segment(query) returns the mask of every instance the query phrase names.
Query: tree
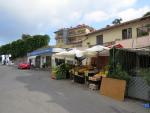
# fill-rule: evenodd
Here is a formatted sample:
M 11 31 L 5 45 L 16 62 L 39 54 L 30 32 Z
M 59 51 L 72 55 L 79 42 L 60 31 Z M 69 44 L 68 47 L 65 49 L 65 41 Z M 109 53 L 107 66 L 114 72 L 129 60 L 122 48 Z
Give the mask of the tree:
M 42 47 L 47 46 L 48 46 L 50 38 L 48 35 L 34 35 L 36 36 L 27 35 L 23 34 L 21 39 L 14 41 L 12 43 L 1 46 L 0 47 L 0 55 L 5 54 L 11 54 L 13 59 L 20 57 L 26 56 L 28 52 L 30 52 Z
M 116 18 L 112 23 L 112 24 L 116 25 L 121 23 L 122 19 L 123 18 Z
M 143 15 L 143 17 L 150 16 L 150 11 L 148 12 Z
M 25 40 L 29 38 L 32 38 L 32 36 L 28 34 L 22 34 L 22 39 Z

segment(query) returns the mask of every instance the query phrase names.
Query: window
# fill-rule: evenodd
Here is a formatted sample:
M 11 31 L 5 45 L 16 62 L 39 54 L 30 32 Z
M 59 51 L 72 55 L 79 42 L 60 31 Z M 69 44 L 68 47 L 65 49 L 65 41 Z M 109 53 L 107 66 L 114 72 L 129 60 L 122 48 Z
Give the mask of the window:
M 144 36 L 149 35 L 148 29 L 145 27 L 139 27 L 141 28 L 137 28 L 137 37 L 140 37 Z
M 96 37 L 96 44 L 98 45 L 102 45 L 103 43 L 103 35 L 99 35 L 97 36 Z
M 122 39 L 128 39 L 132 38 L 132 28 L 127 28 L 129 29 L 123 29 L 122 32 Z

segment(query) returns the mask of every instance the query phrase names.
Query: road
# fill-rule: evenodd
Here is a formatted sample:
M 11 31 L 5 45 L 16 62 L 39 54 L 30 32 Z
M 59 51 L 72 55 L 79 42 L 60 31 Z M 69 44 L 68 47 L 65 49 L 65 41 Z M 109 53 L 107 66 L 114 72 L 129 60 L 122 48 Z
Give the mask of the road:
M 144 109 L 143 107 L 143 103 L 133 100 L 127 99 L 123 102 L 117 101 L 107 97 L 101 95 L 97 92 L 89 90 L 86 86 L 75 83 L 73 83 L 69 80 L 54 80 L 50 79 L 50 72 L 46 71 L 24 70 L 18 70 L 17 68 L 8 66 L 0 66 L 0 113 L 149 113 L 148 109 Z

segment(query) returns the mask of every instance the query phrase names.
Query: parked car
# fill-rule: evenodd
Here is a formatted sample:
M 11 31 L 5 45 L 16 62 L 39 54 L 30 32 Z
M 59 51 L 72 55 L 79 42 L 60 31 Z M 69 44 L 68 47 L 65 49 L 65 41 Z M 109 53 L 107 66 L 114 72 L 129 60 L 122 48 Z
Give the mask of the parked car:
M 30 69 L 31 65 L 28 63 L 21 63 L 18 65 L 18 69 Z

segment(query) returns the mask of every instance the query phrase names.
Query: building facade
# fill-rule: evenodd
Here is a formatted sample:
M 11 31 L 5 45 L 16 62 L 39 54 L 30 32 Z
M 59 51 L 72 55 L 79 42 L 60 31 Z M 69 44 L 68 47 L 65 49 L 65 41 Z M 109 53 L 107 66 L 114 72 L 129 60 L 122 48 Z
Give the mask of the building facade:
M 86 35 L 87 38 L 84 42 L 83 40 L 82 46 L 85 47 L 89 46 L 98 45 L 98 44 L 108 46 L 113 44 L 118 43 L 122 44 L 125 48 L 133 48 L 144 47 L 149 45 L 150 47 L 150 38 L 149 34 L 150 28 L 150 16 L 146 16 L 148 17 L 144 17 L 129 21 L 119 24 L 105 27 L 105 28 L 100 29 Z
M 60 48 L 46 47 L 44 48 L 43 48 L 33 51 L 30 53 L 28 53 L 27 58 L 27 62 L 31 64 L 33 67 L 42 68 L 47 67 L 51 67 L 52 63 L 52 54 L 58 53 L 59 52 L 64 51 L 64 50 Z
M 55 33 L 56 45 L 56 47 L 66 48 L 75 47 L 82 47 L 82 43 L 85 39 L 86 41 L 86 36 L 84 35 L 88 35 L 87 34 L 92 32 L 95 30 L 91 27 L 89 26 L 82 24 L 84 25 L 79 25 L 75 27 L 65 28 L 59 30 L 53 33 Z

